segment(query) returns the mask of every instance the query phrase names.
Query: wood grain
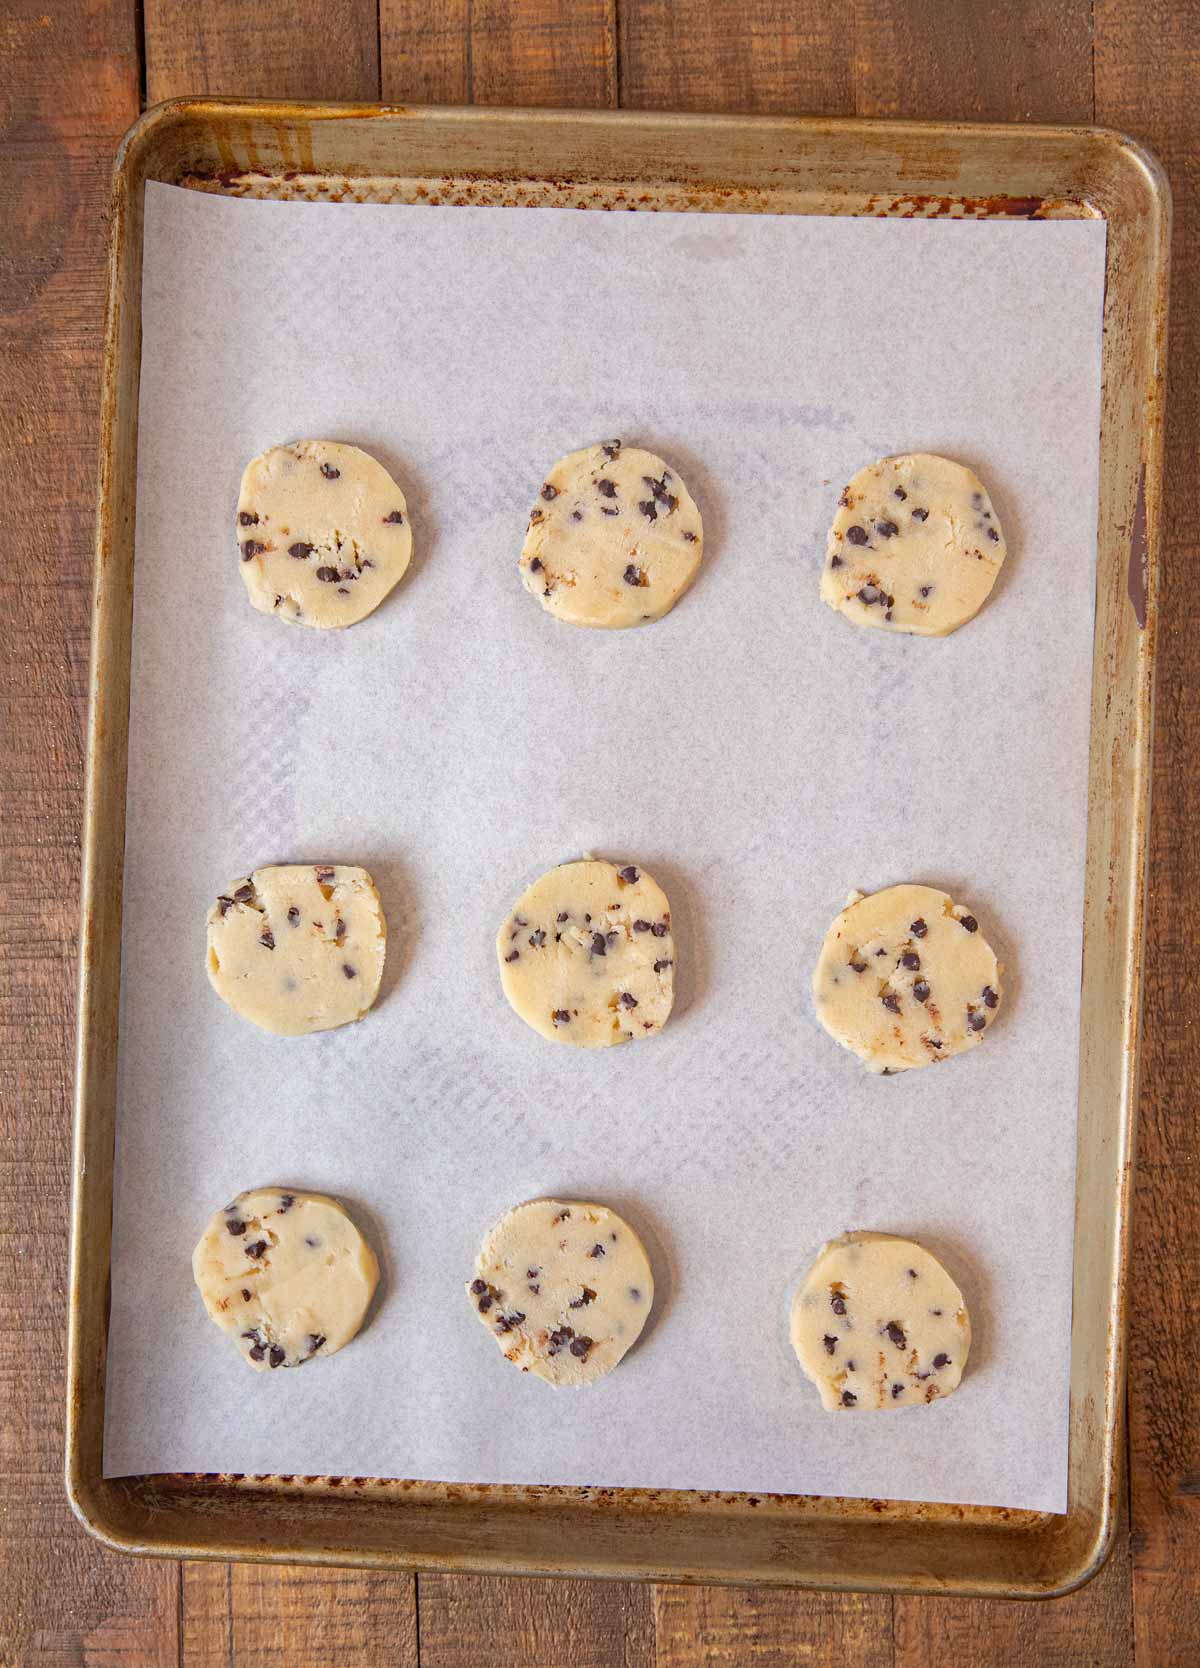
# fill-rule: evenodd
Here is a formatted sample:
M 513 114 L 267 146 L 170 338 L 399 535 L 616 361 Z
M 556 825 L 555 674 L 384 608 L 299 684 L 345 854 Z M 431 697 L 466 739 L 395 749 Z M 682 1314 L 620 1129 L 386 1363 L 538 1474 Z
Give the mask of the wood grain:
M 655 1668 L 746 1668 L 793 1668 L 799 1664 L 829 1664 L 841 1668 L 891 1668 L 891 1599 L 859 1595 L 784 1593 L 772 1589 L 660 1586 L 653 1591 L 656 1644 Z
M 378 22 L 375 0 L 339 0 L 323 5 L 305 0 L 144 0 L 147 102 L 196 93 L 302 99 L 376 101 L 379 95 Z
M 414 1579 L 363 1571 L 242 1565 L 202 1564 L 183 1566 L 179 1668 L 279 1668 L 331 1668 L 418 1668 Z
M 574 0 L 566 7 L 549 0 L 442 0 L 436 7 L 425 0 L 380 0 L 381 65 L 384 95 L 388 101 L 531 106 L 602 107 L 615 105 L 617 88 L 616 45 L 613 0 Z
M 1196 1026 L 1194 961 L 1200 898 L 1200 774 L 1192 741 L 1200 718 L 1200 650 L 1191 598 L 1200 554 L 1200 525 L 1187 509 L 1195 488 L 1195 463 L 1200 423 L 1200 296 L 1196 284 L 1200 237 L 1200 4 L 1140 6 L 1098 0 L 1095 19 L 1096 119 L 1130 131 L 1153 146 L 1173 182 L 1175 216 L 1162 577 L 1138 1167 L 1135 1196 L 1129 1392 L 1131 1502 L 1136 1660 L 1139 1668 L 1194 1668 L 1200 1661 L 1200 1340 L 1195 1292 L 1200 1231 L 1200 1144 L 1195 1087 L 1200 1078 L 1200 1028 Z

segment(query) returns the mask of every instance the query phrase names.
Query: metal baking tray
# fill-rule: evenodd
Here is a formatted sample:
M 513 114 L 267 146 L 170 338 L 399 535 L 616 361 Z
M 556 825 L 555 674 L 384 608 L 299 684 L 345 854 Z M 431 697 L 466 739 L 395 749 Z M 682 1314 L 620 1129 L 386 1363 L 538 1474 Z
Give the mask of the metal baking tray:
M 108 1545 L 140 1554 L 468 1571 L 491 1571 L 1033 1597 L 1063 1593 L 1094 1575 L 1112 1544 L 1122 1475 L 1126 1294 L 1137 1074 L 1159 534 L 1170 196 L 1158 163 L 1125 136 L 1092 128 L 185 100 L 152 108 L 128 133 L 116 157 L 111 210 L 85 816 L 72 1204 L 66 1484 L 77 1517 Z M 274 199 L 808 214 L 1009 217 L 1102 216 L 1108 221 L 1097 586 L 1086 873 L 1070 1413 L 1069 1505 L 1066 1514 L 827 1497 L 482 1485 L 311 1476 L 153 1475 L 106 1481 L 102 1462 L 113 1174 L 139 380 L 143 189 L 146 180 Z

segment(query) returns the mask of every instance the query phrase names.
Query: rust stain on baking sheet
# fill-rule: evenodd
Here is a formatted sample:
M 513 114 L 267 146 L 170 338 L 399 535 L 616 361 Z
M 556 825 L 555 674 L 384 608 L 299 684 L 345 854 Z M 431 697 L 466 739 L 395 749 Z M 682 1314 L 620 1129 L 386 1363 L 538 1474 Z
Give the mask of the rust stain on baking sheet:
M 1145 468 L 1144 463 L 1139 474 L 1137 494 L 1130 539 L 1130 550 L 1128 572 L 1128 594 L 1140 629 L 1146 626 L 1149 553 L 1146 517 L 1145 486 Z

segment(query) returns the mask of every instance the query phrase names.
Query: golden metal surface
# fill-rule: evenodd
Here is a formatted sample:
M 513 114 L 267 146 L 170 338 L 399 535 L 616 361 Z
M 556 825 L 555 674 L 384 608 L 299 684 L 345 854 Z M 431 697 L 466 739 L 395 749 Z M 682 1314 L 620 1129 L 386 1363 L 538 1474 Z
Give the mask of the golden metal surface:
M 1098 1570 L 1112 1542 L 1121 1469 L 1126 1287 L 1136 1094 L 1159 532 L 1170 196 L 1157 162 L 1125 137 L 1098 129 L 769 118 L 180 100 L 147 111 L 119 148 L 113 183 L 95 570 L 75 1100 L 66 1480 L 79 1519 L 110 1546 L 145 1554 L 343 1564 L 1033 1597 L 1065 1593 Z M 1099 533 L 1086 878 L 1070 1412 L 1069 1506 L 1066 1515 L 826 1497 L 498 1486 L 312 1477 L 155 1476 L 105 1481 L 101 1466 L 108 1311 L 137 441 L 143 184 L 148 178 L 237 195 L 296 199 L 384 201 L 858 215 L 1105 216 L 1108 226 Z

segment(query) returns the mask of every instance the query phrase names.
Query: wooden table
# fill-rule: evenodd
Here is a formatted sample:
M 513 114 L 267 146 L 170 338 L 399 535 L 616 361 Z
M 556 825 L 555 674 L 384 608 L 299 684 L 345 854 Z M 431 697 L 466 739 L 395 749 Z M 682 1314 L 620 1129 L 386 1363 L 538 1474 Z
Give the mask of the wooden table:
M 1200 885 L 1200 640 L 1192 628 L 1191 569 L 1200 539 L 1195 462 L 1200 437 L 1199 0 L 579 0 L 179 0 L 5 0 L 0 15 L 0 492 L 4 513 L 0 763 L 7 847 L 0 886 L 3 1041 L 0 1084 L 0 1668 L 266 1668 L 507 1668 L 679 1668 L 827 1664 L 842 1668 L 943 1668 L 955 1658 L 976 1668 L 1198 1668 L 1200 1654 L 1200 1312 L 1193 1283 L 1200 1236 L 1196 1113 L 1200 1034 L 1194 1024 Z M 1132 1315 L 1128 1523 L 1105 1570 L 1079 1594 L 1044 1605 L 604 1584 L 176 1564 L 122 1559 L 93 1544 L 72 1520 L 60 1485 L 69 1131 L 81 787 L 108 167 L 118 138 L 146 103 L 194 92 L 360 100 L 464 102 L 1097 122 L 1127 130 L 1157 150 L 1176 191 L 1166 531 Z

